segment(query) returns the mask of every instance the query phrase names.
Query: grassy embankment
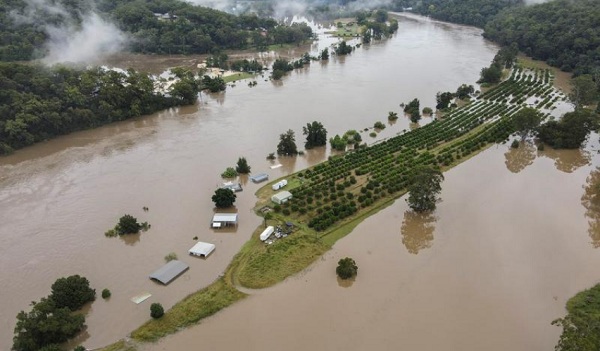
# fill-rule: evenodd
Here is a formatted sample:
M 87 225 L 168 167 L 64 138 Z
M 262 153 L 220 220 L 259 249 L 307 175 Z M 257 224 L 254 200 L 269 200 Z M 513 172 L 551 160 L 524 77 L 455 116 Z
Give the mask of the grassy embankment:
M 232 261 L 222 277 L 209 286 L 189 296 L 165 313 L 161 319 L 149 321 L 130 334 L 135 341 L 153 341 L 193 324 L 246 296 L 235 287 L 264 288 L 275 284 L 307 267 L 366 218 L 391 204 L 405 193 L 412 169 L 421 165 L 432 165 L 447 170 L 477 154 L 497 142 L 501 142 L 514 132 L 510 117 L 523 107 L 523 99 L 536 93 L 547 94 L 551 84 L 546 73 L 541 71 L 533 73 L 516 69 L 509 80 L 488 91 L 481 97 L 449 113 L 442 119 L 366 148 L 335 157 L 323 163 L 288 176 L 288 190 L 294 193 L 294 199 L 288 204 L 274 210 L 268 225 L 283 224 L 291 220 L 295 226 L 295 232 L 286 238 L 275 241 L 272 245 L 266 245 L 257 238 L 265 226 L 260 225 Z M 339 203 L 354 206 L 355 212 L 322 225 L 318 231 L 312 228 L 311 221 L 336 207 Z M 274 193 L 270 188 L 271 182 L 257 191 L 258 200 L 255 209 L 258 214 L 264 206 L 272 207 L 270 196 Z M 122 347 L 131 347 L 133 343 L 124 343 Z M 122 350 L 118 348 L 104 351 Z

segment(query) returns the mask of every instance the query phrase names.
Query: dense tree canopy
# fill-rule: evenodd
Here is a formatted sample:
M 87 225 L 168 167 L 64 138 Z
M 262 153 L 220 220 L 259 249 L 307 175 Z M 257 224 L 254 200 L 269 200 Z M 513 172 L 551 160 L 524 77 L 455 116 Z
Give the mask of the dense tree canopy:
M 93 11 L 113 22 L 130 37 L 129 44 L 132 51 L 146 53 L 176 54 L 202 54 L 228 49 L 241 49 L 252 47 L 263 49 L 272 44 L 299 43 L 312 37 L 312 29 L 306 24 L 283 25 L 270 18 L 261 18 L 254 15 L 244 15 L 238 16 L 178 0 L 115 0 L 82 1 L 56 0 L 57 5 L 64 9 L 61 13 L 38 9 L 31 13 L 32 20 L 26 21 L 20 20 L 10 12 L 23 14 L 32 12 L 27 8 L 25 0 L 0 0 L 0 61 L 27 60 L 45 55 L 44 43 L 48 38 L 48 27 L 74 22 L 79 24 L 86 15 Z
M 134 71 L 120 72 L 98 68 L 81 70 L 58 66 L 49 69 L 41 66 L 9 63 L 0 63 L 0 154 L 60 135 L 138 116 L 173 106 L 192 103 L 196 100 L 198 85 L 193 75 L 185 70 L 175 70 L 181 79 L 164 93 L 155 91 L 155 81 L 147 74 Z
M 583 109 L 579 109 L 573 112 L 567 113 L 558 121 L 550 121 L 546 123 L 538 128 L 538 137 L 545 143 L 555 148 L 559 148 L 572 149 L 579 148 L 586 139 L 589 132 L 597 126 L 598 120 L 598 115 L 589 110 Z
M 15 335 L 13 339 L 13 344 L 12 349 L 15 351 L 36 351 L 54 344 L 58 344 L 66 341 L 83 329 L 85 320 L 84 316 L 80 314 L 72 314 L 70 309 L 66 307 L 57 308 L 54 301 L 48 298 L 42 298 L 40 302 L 32 302 L 32 311 L 28 312 L 20 311 L 17 316 L 17 322 L 14 331 Z
M 220 188 L 216 190 L 214 195 L 212 196 L 212 200 L 217 208 L 227 208 L 232 206 L 236 199 L 236 196 L 232 190 Z
M 578 74 L 585 73 L 591 73 L 593 69 L 600 66 L 600 52 L 598 48 L 600 44 L 600 0 L 555 0 L 536 5 L 513 7 L 501 12 L 485 26 L 484 36 L 503 45 L 510 45 L 515 43 L 519 49 L 534 58 L 542 60 L 565 71 L 573 71 Z
M 425 15 L 430 16 L 436 19 L 445 21 L 482 27 L 503 9 L 523 4 L 523 0 L 424 0 L 420 1 L 414 1 L 414 10 L 419 13 Z
M 84 277 L 77 275 L 57 279 L 51 288 L 52 292 L 50 298 L 55 304 L 56 308 L 61 308 L 66 307 L 73 311 L 80 309 L 85 303 L 95 300 L 95 290 L 90 288 L 89 281 Z

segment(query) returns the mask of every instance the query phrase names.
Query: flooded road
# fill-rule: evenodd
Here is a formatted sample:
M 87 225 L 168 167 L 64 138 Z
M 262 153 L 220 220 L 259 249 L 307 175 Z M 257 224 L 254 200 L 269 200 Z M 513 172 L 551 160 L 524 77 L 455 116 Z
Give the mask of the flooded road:
M 553 350 L 561 330 L 549 323 L 564 315 L 565 302 L 577 292 L 600 281 L 596 268 L 600 263 L 600 254 L 589 236 L 582 199 L 582 185 L 594 167 L 589 163 L 568 171 L 557 169 L 554 159 L 539 157 L 517 175 L 503 163 L 509 145 L 500 145 L 484 152 L 446 173 L 440 204 L 432 217 L 416 218 L 402 199 L 363 222 L 319 261 L 300 274 L 275 287 L 257 292 L 243 301 L 204 321 L 199 325 L 143 349 L 147 351 L 188 349 L 202 339 L 202 346 L 214 350 L 267 350 L 276 349 L 297 350 L 316 349 L 339 350 L 431 350 L 548 351 Z M 335 273 L 336 262 L 343 257 L 353 257 L 359 268 L 358 275 L 350 287 L 339 286 Z M 568 152 L 555 158 L 569 161 L 574 156 Z M 597 151 L 593 151 L 593 164 L 600 162 Z
M 96 300 L 86 313 L 87 332 L 78 339 L 89 349 L 103 346 L 123 337 L 149 318 L 149 304 L 160 301 L 166 309 L 187 295 L 209 284 L 218 277 L 261 220 L 251 212 L 259 186 L 241 179 L 244 189 L 236 201 L 241 223 L 234 231 L 214 231 L 207 228 L 214 209 L 210 197 L 222 181 L 218 175 L 241 156 L 246 157 L 254 174 L 265 172 L 273 179 L 324 160 L 330 151 L 312 150 L 302 157 L 265 161 L 265 155 L 275 151 L 280 134 L 293 128 L 299 146 L 303 144 L 302 126 L 315 120 L 322 122 L 331 136 L 372 126 L 377 121 L 385 122 L 389 111 L 400 112 L 399 104 L 419 97 L 422 106 L 434 106 L 437 91 L 453 91 L 462 83 L 473 84 L 495 54 L 496 46 L 483 40 L 478 29 L 401 17 L 398 32 L 392 39 L 361 47 L 347 57 L 314 63 L 275 83 L 260 78 L 255 88 L 242 81 L 221 94 L 203 94 L 198 104 L 63 137 L 28 148 L 0 160 L 0 278 L 7 283 L 0 290 L 0 349 L 10 349 L 16 313 L 50 293 L 50 285 L 59 277 L 75 274 L 86 276 L 99 294 L 104 287 L 113 291 L 110 300 Z M 379 342 L 382 349 L 397 345 L 399 335 L 422 339 L 418 349 L 427 350 L 432 342 L 475 350 L 494 341 L 505 346 L 512 340 L 553 345 L 558 331 L 548 327 L 547 316 L 560 317 L 566 297 L 595 281 L 587 263 L 598 255 L 590 244 L 581 196 L 589 166 L 585 165 L 566 173 L 553 168 L 561 155 L 540 157 L 517 173 L 506 170 L 504 148 L 484 153 L 449 173 L 443 196 L 445 200 L 433 219 L 405 218 L 403 200 L 366 221 L 310 271 L 256 295 L 192 329 L 167 340 L 181 349 L 188 339 L 202 334 L 213 348 L 231 349 L 227 335 L 237 331 L 252 349 L 272 341 L 271 346 L 317 343 L 336 349 L 345 346 L 355 350 Z M 150 281 L 147 276 L 161 266 L 170 251 L 190 265 L 190 270 L 166 287 Z M 152 225 L 149 231 L 126 240 L 103 236 L 126 212 Z M 359 278 L 350 288 L 340 288 L 331 272 L 339 255 L 355 257 L 360 268 Z M 206 260 L 187 256 L 195 238 L 216 244 L 216 251 Z M 373 138 L 363 132 L 363 140 L 371 143 L 409 128 L 409 120 L 403 117 Z M 129 298 L 149 291 L 153 297 L 138 306 Z M 487 328 L 485 333 L 464 338 L 466 327 Z M 549 260 L 573 259 L 555 270 Z M 316 52 L 331 42 L 323 39 L 311 48 Z M 529 194 L 532 184 L 540 185 L 540 194 Z M 555 309 L 546 312 L 548 293 Z M 271 326 L 258 332 L 254 328 L 264 322 Z M 421 229 L 418 236 L 404 227 Z M 431 333 L 440 331 L 440 338 L 431 338 Z M 291 303 L 286 294 L 298 297 Z M 581 272 L 572 272 L 579 262 Z M 565 242 L 567 233 L 574 241 Z

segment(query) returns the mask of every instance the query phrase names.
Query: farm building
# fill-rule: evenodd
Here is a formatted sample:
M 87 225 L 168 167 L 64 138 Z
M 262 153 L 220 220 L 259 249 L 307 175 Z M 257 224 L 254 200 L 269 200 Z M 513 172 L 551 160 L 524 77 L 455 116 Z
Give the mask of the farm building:
M 255 183 L 259 183 L 268 180 L 268 175 L 264 173 L 260 173 L 262 174 L 255 175 L 250 177 L 250 180 Z
M 219 228 L 227 226 L 237 226 L 238 222 L 238 214 L 236 213 L 215 213 L 212 220 L 211 225 L 212 228 Z
M 188 250 L 189 254 L 192 255 L 201 257 L 206 258 L 215 249 L 215 245 L 210 243 L 202 242 L 197 242 L 192 248 Z
M 150 279 L 158 281 L 166 285 L 189 268 L 189 266 L 183 262 L 176 260 L 172 260 L 154 272 L 150 275 Z
M 281 191 L 281 192 L 274 194 L 271 198 L 272 201 L 277 204 L 282 204 L 286 202 L 292 198 L 292 194 L 290 192 L 286 191 Z

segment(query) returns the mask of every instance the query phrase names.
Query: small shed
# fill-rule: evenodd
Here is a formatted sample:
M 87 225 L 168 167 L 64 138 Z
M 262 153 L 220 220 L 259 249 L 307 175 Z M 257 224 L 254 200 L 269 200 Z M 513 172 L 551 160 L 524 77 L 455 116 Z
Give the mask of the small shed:
M 250 177 L 250 180 L 255 183 L 259 183 L 268 180 L 268 175 L 265 173 L 260 173 L 262 174 L 255 175 Z
M 238 214 L 236 213 L 215 213 L 212 220 L 211 227 L 214 228 L 219 228 L 227 226 L 237 226 L 238 222 Z
M 268 226 L 260 235 L 260 240 L 263 241 L 267 240 L 271 235 L 274 231 L 274 227 L 272 226 Z
M 290 192 L 286 191 L 281 191 L 281 192 L 274 194 L 271 198 L 272 201 L 277 204 L 282 204 L 286 202 L 292 198 L 292 194 Z
M 181 261 L 176 260 L 172 260 L 154 272 L 149 276 L 151 280 L 152 279 L 162 283 L 166 285 L 181 274 L 186 271 L 190 267 L 188 265 Z
M 213 252 L 215 248 L 215 245 L 210 243 L 202 242 L 197 242 L 192 248 L 188 250 L 189 254 L 192 255 L 201 257 L 205 258 Z

